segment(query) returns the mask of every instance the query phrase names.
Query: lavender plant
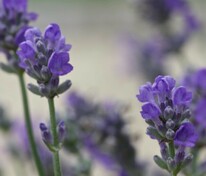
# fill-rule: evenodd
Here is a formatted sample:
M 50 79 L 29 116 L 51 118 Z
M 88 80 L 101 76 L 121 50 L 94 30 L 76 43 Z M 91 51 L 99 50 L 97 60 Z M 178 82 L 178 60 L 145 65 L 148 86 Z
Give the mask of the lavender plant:
M 38 85 L 28 84 L 28 89 L 33 93 L 38 95 L 42 97 L 47 97 L 48 102 L 50 114 L 51 136 L 50 131 L 45 124 L 40 124 L 40 129 L 42 132 L 42 136 L 43 140 L 53 154 L 54 176 L 61 176 L 61 169 L 59 156 L 59 152 L 61 145 L 65 129 L 63 122 L 57 126 L 55 112 L 54 97 L 62 93 L 63 93 L 71 87 L 71 82 L 72 81 L 68 80 L 59 85 L 59 76 L 65 75 L 72 71 L 73 68 L 71 64 L 68 63 L 70 59 L 68 52 L 71 48 L 71 45 L 65 43 L 65 37 L 61 33 L 60 29 L 58 25 L 53 23 L 48 26 L 45 31 L 43 37 L 39 28 L 32 28 L 28 29 L 25 33 L 25 41 L 20 44 L 17 53 L 20 59 L 20 67 L 24 69 L 28 75 L 36 80 Z
M 25 31 L 29 28 L 29 23 L 37 18 L 37 13 L 31 13 L 27 12 L 27 0 L 2 0 L 0 8 L 0 51 L 4 53 L 7 59 L 7 64 L 3 63 L 0 64 L 1 68 L 8 73 L 13 73 L 17 75 L 19 80 L 21 91 L 24 110 L 24 116 L 30 143 L 30 144 L 37 169 L 40 176 L 44 175 L 42 166 L 35 142 L 34 137 L 32 126 L 32 122 L 30 116 L 29 106 L 28 101 L 24 78 L 24 73 L 23 69 L 19 65 L 19 59 L 16 53 L 18 46 L 20 42 L 24 41 L 24 35 Z
M 159 167 L 168 171 L 172 176 L 176 176 L 181 170 L 191 162 L 193 157 L 191 153 L 187 153 L 186 148 L 194 147 L 196 142 L 198 138 L 194 125 L 189 121 L 191 114 L 190 110 L 188 106 L 192 99 L 192 93 L 182 86 L 176 87 L 175 86 L 176 81 L 170 76 L 158 76 L 153 84 L 149 82 L 146 84 L 140 87 L 137 97 L 140 102 L 144 103 L 142 107 L 141 115 L 148 125 L 147 133 L 152 139 L 156 139 L 158 142 L 160 147 L 161 157 L 156 155 L 154 156 L 154 160 Z

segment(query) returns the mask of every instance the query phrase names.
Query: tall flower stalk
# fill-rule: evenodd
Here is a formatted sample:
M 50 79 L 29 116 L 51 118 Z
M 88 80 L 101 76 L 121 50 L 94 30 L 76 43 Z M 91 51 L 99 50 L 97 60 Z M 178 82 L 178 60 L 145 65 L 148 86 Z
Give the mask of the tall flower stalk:
M 39 176 L 44 176 L 43 166 L 39 157 L 34 137 L 31 118 L 30 119 L 30 114 L 27 95 L 25 85 L 24 75 L 24 71 L 19 66 L 19 60 L 16 54 L 17 49 L 20 42 L 24 41 L 24 33 L 29 27 L 29 22 L 34 20 L 37 18 L 37 14 L 33 13 L 27 13 L 27 1 L 25 0 L 18 1 L 16 0 L 11 1 L 3 0 L 1 5 L 0 22 L 0 49 L 6 56 L 7 60 L 7 64 L 1 63 L 1 68 L 5 71 L 9 73 L 14 73 L 18 76 L 21 90 L 25 121 L 27 132 L 28 137 L 30 144 L 31 149 L 34 159 L 38 172 Z
M 40 129 L 42 133 L 42 138 L 44 142 L 53 155 L 54 175 L 57 176 L 61 176 L 61 168 L 59 154 L 64 138 L 65 134 L 65 126 L 64 122 L 57 123 L 55 112 L 54 97 L 68 90 L 71 86 L 71 81 L 67 80 L 61 84 L 59 84 L 59 76 L 65 75 L 73 70 L 72 65 L 68 63 L 70 59 L 68 51 L 71 49 L 71 45 L 65 43 L 65 37 L 61 33 L 59 26 L 56 24 L 50 24 L 46 29 L 43 36 L 39 28 L 32 28 L 28 29 L 25 33 L 25 41 L 20 44 L 17 53 L 20 58 L 20 67 L 24 69 L 26 73 L 37 81 L 37 85 L 32 84 L 28 84 L 28 89 L 33 93 L 38 95 L 42 97 L 46 97 L 48 101 L 49 108 L 50 114 L 50 129 L 46 124 L 42 123 L 40 125 Z

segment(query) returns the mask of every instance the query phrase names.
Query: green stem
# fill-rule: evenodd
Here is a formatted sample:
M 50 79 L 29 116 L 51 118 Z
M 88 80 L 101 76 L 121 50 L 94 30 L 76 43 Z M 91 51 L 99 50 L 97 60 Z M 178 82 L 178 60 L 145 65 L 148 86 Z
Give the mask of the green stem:
M 58 136 L 57 131 L 56 127 L 57 129 L 56 123 L 55 110 L 54 102 L 53 98 L 48 98 L 49 109 L 50 113 L 50 120 L 51 128 L 53 139 L 53 143 L 54 147 L 58 148 Z M 59 154 L 58 150 L 54 152 L 53 153 L 53 158 L 54 172 L 55 176 L 61 176 L 61 170 L 60 163 Z
M 175 150 L 174 143 L 172 140 L 170 143 L 169 141 L 169 149 L 170 157 L 174 159 L 175 154 Z
M 174 171 L 173 173 L 172 171 L 171 176 L 177 176 L 177 175 Z
M 19 73 L 18 76 L 21 89 L 23 105 L 24 109 L 24 115 L 25 121 L 27 132 L 28 138 L 30 145 L 32 154 L 38 171 L 39 176 L 44 176 L 44 172 L 40 158 L 37 151 L 37 147 L 35 141 L 33 132 L 32 123 L 30 118 L 30 114 L 28 102 L 27 94 L 25 86 L 25 82 L 24 80 L 23 73 Z
M 175 149 L 174 142 L 172 141 L 170 142 L 169 143 L 169 153 L 171 158 L 174 159 L 175 153 Z M 171 170 L 171 176 L 177 176 L 177 174 L 174 169 L 172 172 Z
M 192 174 L 195 176 L 196 176 L 197 172 L 196 174 L 197 170 L 197 166 L 198 154 L 199 154 L 198 149 L 194 149 L 192 153 L 193 154 L 192 167 Z

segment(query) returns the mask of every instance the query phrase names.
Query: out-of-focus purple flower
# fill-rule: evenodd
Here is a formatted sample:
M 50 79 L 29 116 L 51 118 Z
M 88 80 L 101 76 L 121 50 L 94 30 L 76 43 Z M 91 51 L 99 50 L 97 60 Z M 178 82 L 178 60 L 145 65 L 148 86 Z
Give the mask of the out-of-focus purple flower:
M 204 98 L 200 99 L 196 104 L 195 111 L 194 109 L 194 114 L 196 122 L 202 126 L 206 127 L 206 107 L 205 109 L 206 105 L 206 99 Z
M 1 66 L 4 71 L 11 73 L 18 73 L 18 71 L 22 70 L 18 65 L 19 61 L 16 57 L 16 53 L 15 53 L 18 48 L 18 45 L 25 40 L 24 35 L 25 31 L 29 28 L 29 23 L 32 21 L 36 20 L 38 14 L 27 12 L 27 0 L 3 0 L 1 1 L 0 10 L 0 51 L 4 53 L 6 56 L 9 64 L 5 64 L 1 63 Z M 12 57 L 7 57 L 11 55 Z M 12 58 L 12 62 L 11 63 L 11 58 Z
M 197 146 L 201 148 L 202 147 L 206 145 L 205 140 L 206 142 L 206 129 L 205 131 L 206 123 L 206 112 L 205 108 L 206 104 L 206 98 L 205 100 L 206 94 L 206 69 L 204 68 L 202 68 L 195 71 L 190 71 L 183 79 L 183 84 L 192 91 L 193 95 L 192 104 L 192 122 L 194 125 L 196 130 L 197 130 L 199 138 L 198 139 Z
M 7 49 L 14 48 L 12 49 L 17 49 L 18 47 L 19 42 L 21 42 L 21 40 L 19 40 L 19 34 L 23 32 L 25 28 L 28 28 L 28 25 L 30 21 L 36 20 L 37 16 L 35 13 L 31 13 L 27 12 L 27 0 L 2 0 L 1 13 L 0 18 L 1 26 L 0 30 L 1 34 L 1 39 L 0 46 Z
M 73 70 L 73 66 L 69 62 L 70 59 L 68 51 L 71 49 L 71 45 L 65 43 L 65 37 L 61 34 L 61 30 L 57 24 L 51 23 L 46 29 L 42 37 L 41 31 L 37 28 L 29 28 L 25 33 L 25 38 L 26 40 L 19 45 L 19 49 L 17 53 L 20 59 L 19 66 L 23 68 L 28 74 L 30 76 L 37 80 L 39 87 L 32 85 L 29 86 L 29 90 L 36 94 L 41 95 L 39 96 L 53 97 L 59 94 L 64 92 L 70 88 L 71 84 L 62 83 L 60 86 L 57 80 L 59 80 L 59 76 L 65 75 Z
M 141 10 L 141 16 L 142 14 L 143 18 L 153 23 L 161 24 L 166 22 L 170 19 L 172 11 L 173 11 L 173 7 L 171 7 L 168 3 L 167 5 L 167 0 L 140 0 L 142 1 L 137 1 L 137 5 L 138 5 L 140 12 Z
M 100 150 L 92 141 L 92 140 L 88 138 L 87 137 L 84 141 L 85 148 L 88 150 L 92 157 L 94 159 L 99 161 L 105 166 L 109 169 L 114 170 L 116 166 L 116 161 L 109 155 Z
M 175 144 L 180 146 L 187 147 L 194 147 L 195 144 L 198 138 L 198 136 L 196 132 L 195 131 L 194 125 L 190 124 L 192 123 L 186 122 L 188 123 L 183 123 L 177 131 L 174 138 Z
M 126 124 L 123 117 L 127 108 L 127 107 L 119 105 L 109 101 L 102 103 L 96 103 L 85 97 L 81 95 L 76 92 L 72 92 L 68 97 L 70 107 L 68 111 L 71 116 L 72 116 L 68 123 L 68 132 L 71 124 L 71 129 L 76 129 L 76 134 L 79 142 L 80 140 L 83 147 L 89 152 L 92 157 L 101 163 L 106 167 L 111 169 L 119 174 L 123 169 L 128 175 L 129 172 L 135 175 L 143 175 L 144 171 L 144 165 L 138 161 L 136 157 L 136 151 L 133 146 L 130 139 L 129 135 L 124 131 Z M 69 139 L 66 138 L 65 144 L 70 141 L 71 145 L 75 140 Z M 123 161 L 127 161 L 126 163 Z

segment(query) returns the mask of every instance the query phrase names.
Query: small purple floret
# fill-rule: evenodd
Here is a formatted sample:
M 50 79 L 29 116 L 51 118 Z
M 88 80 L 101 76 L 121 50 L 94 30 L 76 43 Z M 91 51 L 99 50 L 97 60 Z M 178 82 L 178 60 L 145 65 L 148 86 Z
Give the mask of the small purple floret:
M 177 131 L 175 135 L 175 136 L 174 140 L 176 145 L 186 147 L 194 147 L 195 144 L 198 138 L 198 136 L 193 125 L 191 123 L 187 122 L 188 123 L 183 123 Z
M 182 87 L 178 87 L 174 92 L 173 96 L 174 104 L 177 105 L 186 104 L 190 102 L 191 102 L 192 98 L 192 92 L 187 91 L 187 89 L 185 87 L 181 86 Z
M 63 52 L 61 53 L 53 53 L 50 58 L 48 63 L 48 67 L 53 74 L 58 76 L 67 74 L 68 73 L 72 71 L 73 70 L 73 66 L 72 65 L 68 63 L 70 59 L 69 56 L 69 54 L 65 52 L 63 54 Z
M 144 119 L 146 120 L 151 119 L 149 120 L 154 120 L 159 118 L 159 116 L 161 113 L 160 109 L 158 107 L 151 103 L 147 103 L 143 105 L 142 108 L 141 114 Z

